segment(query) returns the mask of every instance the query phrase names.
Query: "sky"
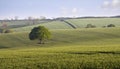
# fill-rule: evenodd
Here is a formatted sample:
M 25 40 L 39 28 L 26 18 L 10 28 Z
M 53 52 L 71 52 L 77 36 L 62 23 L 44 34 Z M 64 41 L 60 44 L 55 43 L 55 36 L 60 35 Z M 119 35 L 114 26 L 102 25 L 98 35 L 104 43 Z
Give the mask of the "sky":
M 40 16 L 44 16 L 48 18 L 65 17 L 76 17 L 93 16 L 109 16 L 120 15 L 120 0 L 0 0 L 0 19 L 4 19 L 15 18 L 13 17 L 18 16 L 20 18 L 26 18 L 30 16 L 35 18 L 39 18 Z

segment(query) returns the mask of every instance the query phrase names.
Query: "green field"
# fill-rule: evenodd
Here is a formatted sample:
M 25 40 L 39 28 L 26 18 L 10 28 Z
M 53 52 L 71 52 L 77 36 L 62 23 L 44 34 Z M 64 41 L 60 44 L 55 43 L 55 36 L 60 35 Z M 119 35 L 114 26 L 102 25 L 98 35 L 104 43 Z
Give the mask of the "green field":
M 106 26 L 110 24 L 113 24 L 117 26 L 120 26 L 120 18 L 89 18 L 83 19 L 85 18 L 81 19 L 74 19 L 66 20 L 69 22 L 74 25 L 78 28 L 82 28 L 86 27 L 87 24 L 92 24 L 96 26 L 97 27 L 101 27 Z
M 120 69 L 120 28 L 118 27 L 114 28 L 103 28 L 85 29 L 86 28 L 80 29 L 59 29 L 57 30 L 53 29 L 49 30 L 52 32 L 52 37 L 49 41 L 48 39 L 45 44 L 40 45 L 37 40 L 33 41 L 30 41 L 28 38 L 28 33 L 30 32 L 22 32 L 6 34 L 0 34 L 0 69 Z M 64 24 L 65 28 L 70 26 L 68 26 Z M 51 23 L 48 24 L 48 26 L 50 26 L 49 24 L 53 24 Z
M 33 28 L 39 26 L 39 25 L 47 27 L 49 29 L 72 29 L 72 27 L 65 23 L 60 21 L 54 21 L 50 22 L 41 24 L 34 25 L 25 27 L 16 28 L 12 29 L 17 32 L 28 31 L 29 31 Z
M 64 21 L 68 21 L 69 22 L 77 28 L 84 28 L 88 25 L 86 24 L 92 24 L 96 26 L 98 28 L 102 28 L 100 27 L 106 26 L 110 24 L 114 24 L 117 28 L 118 27 L 120 26 L 120 19 L 118 18 L 87 18 L 83 19 L 69 19 Z M 11 29 L 16 32 L 29 31 L 34 27 L 41 25 L 47 27 L 49 29 L 73 29 L 70 25 L 65 23 L 66 22 L 58 21 L 51 21 L 53 22 L 49 22 L 35 25 L 28 26 L 17 28 Z
M 18 28 L 28 26 L 39 24 L 46 23 L 48 21 L 38 20 L 0 20 L 0 27 L 4 25 L 5 23 L 7 26 L 7 28 Z
M 120 69 L 120 0 L 0 0 L 0 69 Z

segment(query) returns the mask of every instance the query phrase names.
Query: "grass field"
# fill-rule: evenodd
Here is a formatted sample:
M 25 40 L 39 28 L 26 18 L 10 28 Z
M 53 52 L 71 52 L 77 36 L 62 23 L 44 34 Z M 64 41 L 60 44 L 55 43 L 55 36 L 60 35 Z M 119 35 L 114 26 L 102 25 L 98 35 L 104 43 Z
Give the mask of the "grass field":
M 120 26 L 120 18 L 87 18 L 85 19 L 74 19 L 66 20 L 69 22 L 74 25 L 78 28 L 82 28 L 86 27 L 87 24 L 92 24 L 96 26 L 97 27 L 101 27 L 106 26 L 110 24 L 113 24 L 117 26 Z
M 45 42 L 47 43 L 42 45 L 38 44 L 37 45 L 38 41 L 37 40 L 33 41 L 30 41 L 28 38 L 28 32 L 23 32 L 7 34 L 0 34 L 0 69 L 120 69 L 120 28 L 118 27 L 116 28 L 103 28 L 85 29 L 76 29 L 50 30 L 52 33 L 52 38 L 49 40 Z
M 52 21 L 54 22 L 50 22 L 41 24 L 35 25 L 24 27 L 23 27 L 12 29 L 17 32 L 20 31 L 18 32 L 25 31 L 29 31 L 33 28 L 41 25 L 42 26 L 44 26 L 48 28 L 49 29 L 72 29 L 72 27 L 65 23 L 60 21 Z
M 4 25 L 5 24 L 6 24 L 8 28 L 20 28 L 21 27 L 34 25 L 38 24 L 42 23 L 41 24 L 46 22 L 47 24 L 47 21 L 41 20 L 10 20 L 4 21 L 6 20 L 1 20 L 0 23 L 0 27 Z
M 109 24 L 113 24 L 117 27 L 119 27 L 120 25 L 120 19 L 118 18 L 88 18 L 84 19 L 71 19 L 65 20 L 69 22 L 77 28 L 84 28 L 88 25 L 86 24 L 92 24 L 96 26 L 98 28 L 109 25 Z M 17 28 L 11 29 L 16 32 L 29 31 L 34 27 L 41 25 L 47 27 L 49 29 L 73 29 L 70 25 L 65 23 L 66 22 L 60 21 L 51 21 L 53 22 L 44 23 L 30 26 L 28 26 Z

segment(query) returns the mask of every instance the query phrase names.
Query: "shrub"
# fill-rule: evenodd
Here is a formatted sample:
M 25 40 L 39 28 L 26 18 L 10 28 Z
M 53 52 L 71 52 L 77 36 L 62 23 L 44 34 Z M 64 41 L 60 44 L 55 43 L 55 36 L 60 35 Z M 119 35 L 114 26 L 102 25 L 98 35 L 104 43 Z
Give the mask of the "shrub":
M 7 31 L 6 29 L 4 33 L 12 33 L 14 31 L 8 29 Z
M 106 26 L 102 26 L 102 28 L 106 28 Z
M 14 31 L 8 29 L 7 30 L 5 29 L 0 29 L 0 33 L 10 33 Z
M 95 28 L 96 26 L 91 24 L 87 24 L 86 28 Z
M 115 25 L 114 24 L 110 24 L 106 27 L 115 27 Z

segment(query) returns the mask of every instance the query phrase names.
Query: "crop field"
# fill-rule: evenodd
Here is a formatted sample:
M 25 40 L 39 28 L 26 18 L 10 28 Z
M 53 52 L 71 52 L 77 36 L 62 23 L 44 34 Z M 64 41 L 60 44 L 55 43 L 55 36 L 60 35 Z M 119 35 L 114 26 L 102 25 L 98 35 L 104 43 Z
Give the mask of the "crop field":
M 120 57 L 119 46 L 80 46 L 73 45 L 69 46 L 53 47 L 46 47 L 27 49 L 17 49 L 1 50 L 0 53 L 0 68 L 3 69 L 47 69 L 45 68 L 50 69 L 82 69 L 119 69 L 120 67 Z
M 0 34 L 0 69 L 120 69 L 120 28 L 118 27 L 114 27 L 116 28 L 101 28 L 85 29 L 87 28 L 79 29 L 59 29 L 57 30 L 53 29 L 49 30 L 52 32 L 52 38 L 48 40 L 47 40 L 45 44 L 38 44 L 38 40 L 32 41 L 31 42 L 28 38 L 28 31 L 24 32 L 20 32 L 7 34 Z

